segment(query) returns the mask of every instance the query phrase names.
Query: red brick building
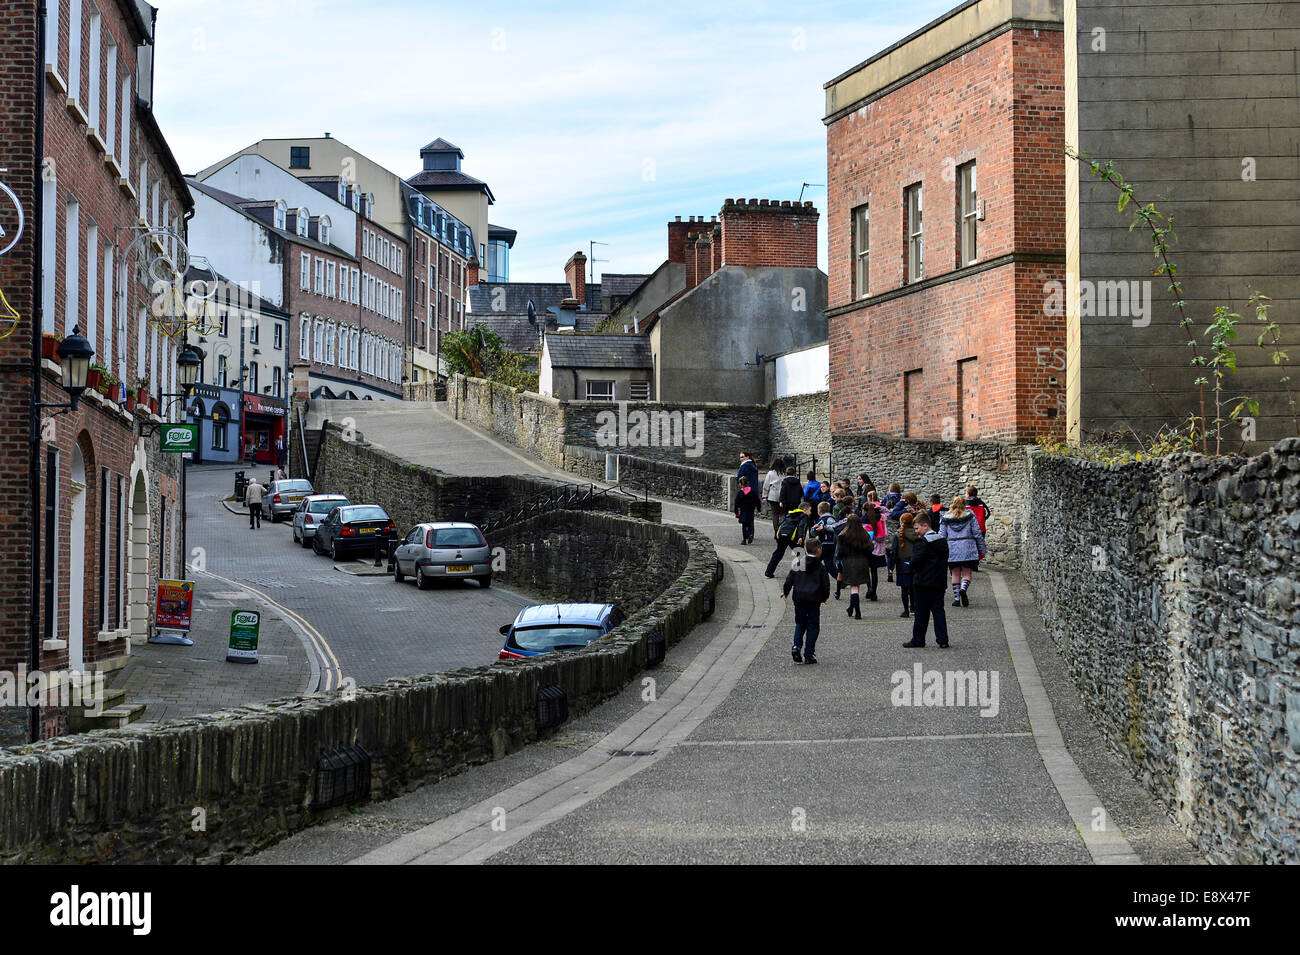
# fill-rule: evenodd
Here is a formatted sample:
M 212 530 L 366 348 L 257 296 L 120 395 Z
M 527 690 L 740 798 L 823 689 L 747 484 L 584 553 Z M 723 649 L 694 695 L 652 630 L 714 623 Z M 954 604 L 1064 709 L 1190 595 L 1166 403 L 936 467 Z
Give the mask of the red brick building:
M 173 325 L 156 319 L 155 295 L 140 265 L 169 281 L 184 253 L 185 215 L 191 207 L 183 178 L 151 114 L 154 8 L 135 0 L 46 0 L 47 17 L 40 23 L 36 2 L 0 3 L 0 142 L 5 143 L 0 175 L 24 209 L 25 227 L 17 242 L 0 257 L 0 287 L 10 308 L 0 307 L 0 480 L 8 495 L 8 525 L 0 543 L 0 670 L 111 670 L 124 663 L 130 642 L 142 642 L 149 633 L 156 580 L 182 575 L 184 560 L 179 456 L 159 454 L 157 435 L 141 437 L 141 427 L 177 413 L 158 397 L 177 390 L 175 358 L 182 345 L 167 333 Z M 128 388 L 88 388 L 74 412 L 40 411 L 43 426 L 32 441 L 29 414 L 34 389 L 43 403 L 67 402 L 58 364 L 42 356 L 42 334 L 59 340 L 76 328 L 88 339 L 103 370 Z M 25 738 L 31 713 L 20 707 L 5 707 L 0 718 L 3 739 Z M 67 710 L 55 707 L 40 711 L 37 732 L 49 736 L 65 729 Z M 11 238 L 17 232 L 11 204 L 0 221 Z
M 832 432 L 953 440 L 988 439 L 1015 441 L 1064 432 L 1064 321 L 1045 307 L 1045 285 L 1064 281 L 1064 71 L 1061 4 L 1052 0 L 980 0 L 961 6 L 827 84 L 830 413 Z

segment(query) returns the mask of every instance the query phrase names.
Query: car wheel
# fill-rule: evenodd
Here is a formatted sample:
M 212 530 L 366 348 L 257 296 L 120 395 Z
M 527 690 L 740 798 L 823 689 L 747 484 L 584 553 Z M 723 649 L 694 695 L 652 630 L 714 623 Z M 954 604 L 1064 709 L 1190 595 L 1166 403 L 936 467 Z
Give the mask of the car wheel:
M 311 546 L 313 553 L 319 556 L 323 553 L 320 547 L 320 537 L 319 532 L 311 538 Z
M 491 587 L 491 576 L 479 578 L 479 583 L 481 587 L 485 589 Z
M 337 538 L 331 542 L 330 553 L 331 559 L 336 563 L 340 562 L 341 559 L 339 553 Z
M 421 590 L 426 590 L 430 588 L 432 582 L 425 575 L 422 567 L 417 566 L 415 574 L 417 588 Z
M 395 559 L 394 564 L 394 578 L 396 582 L 400 583 L 404 582 L 406 576 L 401 569 L 400 563 L 401 562 Z
M 297 544 L 300 540 L 297 529 L 296 524 L 291 526 L 291 532 L 293 540 Z
M 307 539 L 309 538 L 304 533 L 300 540 L 301 545 L 304 549 L 312 546 L 311 540 Z

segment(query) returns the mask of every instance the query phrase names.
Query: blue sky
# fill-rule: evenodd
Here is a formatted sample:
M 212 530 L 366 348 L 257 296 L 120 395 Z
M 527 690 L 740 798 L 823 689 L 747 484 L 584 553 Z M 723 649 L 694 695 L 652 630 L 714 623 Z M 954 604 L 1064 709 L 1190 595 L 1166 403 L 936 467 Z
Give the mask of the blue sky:
M 330 133 L 403 176 L 419 170 L 418 148 L 439 135 L 462 147 L 465 171 L 489 183 L 496 198 L 489 219 L 519 231 L 511 262 L 512 281 L 561 281 L 567 255 L 599 239 L 597 272 L 649 272 L 666 257 L 666 222 L 676 215 L 714 215 L 726 197 L 796 199 L 802 182 L 826 182 L 823 83 L 954 6 L 957 1 L 782 3 L 607 2 L 603 3 L 426 3 L 318 0 L 153 0 L 159 6 L 155 113 L 183 169 L 190 173 L 260 138 Z M 818 184 L 805 193 L 823 212 L 821 264 L 825 267 L 825 189 Z

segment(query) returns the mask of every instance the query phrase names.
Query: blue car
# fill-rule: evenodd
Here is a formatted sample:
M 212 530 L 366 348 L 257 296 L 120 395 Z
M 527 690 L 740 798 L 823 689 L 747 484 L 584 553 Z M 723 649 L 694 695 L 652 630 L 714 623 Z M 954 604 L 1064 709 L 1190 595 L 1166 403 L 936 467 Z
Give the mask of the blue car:
M 531 605 L 521 610 L 513 623 L 500 628 L 500 633 L 507 637 L 498 659 L 517 659 L 535 656 L 559 650 L 581 649 L 619 626 L 626 619 L 623 613 L 615 604 L 587 603 Z

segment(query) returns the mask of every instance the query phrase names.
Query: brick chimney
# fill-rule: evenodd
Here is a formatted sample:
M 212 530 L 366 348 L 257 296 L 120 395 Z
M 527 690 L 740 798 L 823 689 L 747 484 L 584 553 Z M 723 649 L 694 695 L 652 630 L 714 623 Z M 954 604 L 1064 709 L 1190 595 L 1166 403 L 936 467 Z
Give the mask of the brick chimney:
M 695 216 L 690 216 L 688 220 L 684 222 L 681 216 L 676 216 L 674 220 L 668 223 L 668 263 L 685 264 L 687 260 L 686 246 L 687 234 L 700 231 Z
M 480 271 L 480 264 L 476 256 L 468 261 L 466 268 L 466 288 L 476 286 L 480 281 L 479 275 Z
M 798 202 L 741 198 L 737 200 L 727 199 L 720 212 L 721 264 L 731 266 L 817 268 L 817 227 L 819 214 L 811 201 Z
M 571 297 L 579 302 L 585 307 L 587 301 L 586 284 L 586 273 L 585 268 L 587 261 L 587 256 L 580 251 L 576 251 L 568 260 L 565 265 L 565 276 L 571 291 Z
M 723 245 L 722 240 L 721 225 L 715 221 L 711 237 L 711 243 L 710 247 L 711 253 L 710 274 L 720 268 L 722 264 L 722 251 Z

